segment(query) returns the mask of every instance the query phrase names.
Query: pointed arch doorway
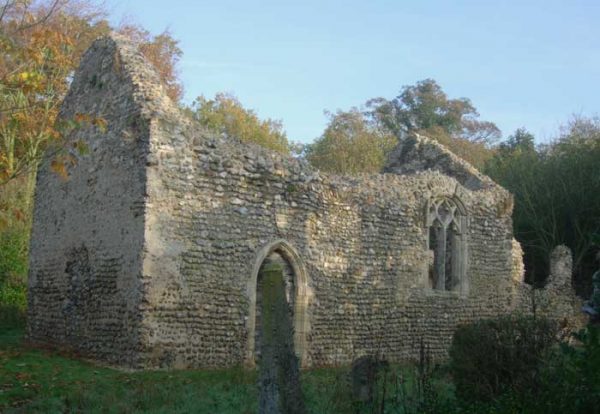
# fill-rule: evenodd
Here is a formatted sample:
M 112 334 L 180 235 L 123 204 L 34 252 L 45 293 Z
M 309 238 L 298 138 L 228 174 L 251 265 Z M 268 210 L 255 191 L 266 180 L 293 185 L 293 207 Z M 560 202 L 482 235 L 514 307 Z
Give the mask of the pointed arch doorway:
M 250 304 L 247 324 L 246 365 L 255 367 L 260 350 L 260 336 L 261 308 L 262 304 L 261 297 L 261 281 L 259 276 L 261 269 L 265 264 L 276 263 L 282 267 L 288 303 L 290 307 L 294 331 L 294 351 L 299 360 L 301 368 L 307 366 L 307 336 L 310 329 L 310 322 L 307 314 L 310 295 L 308 283 L 308 276 L 303 262 L 296 250 L 285 240 L 279 239 L 263 247 L 257 255 L 247 287 Z

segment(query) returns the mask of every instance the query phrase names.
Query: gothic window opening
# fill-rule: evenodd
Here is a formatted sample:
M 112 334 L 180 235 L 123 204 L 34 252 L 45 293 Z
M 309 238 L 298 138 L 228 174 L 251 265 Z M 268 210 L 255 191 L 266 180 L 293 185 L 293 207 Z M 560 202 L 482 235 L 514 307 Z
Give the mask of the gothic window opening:
M 428 238 L 427 243 L 429 252 L 428 283 L 429 287 L 436 290 L 466 293 L 467 284 L 466 275 L 466 216 L 464 208 L 457 199 L 446 198 L 432 199 L 428 204 L 426 224 L 428 231 Z

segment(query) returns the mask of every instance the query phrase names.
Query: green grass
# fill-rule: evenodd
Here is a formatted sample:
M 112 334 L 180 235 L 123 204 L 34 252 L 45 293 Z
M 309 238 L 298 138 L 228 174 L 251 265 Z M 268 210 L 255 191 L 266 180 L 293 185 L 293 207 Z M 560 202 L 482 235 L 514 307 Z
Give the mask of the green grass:
M 125 372 L 96 365 L 56 351 L 29 348 L 23 342 L 23 327 L 0 326 L 0 413 L 209 413 L 213 414 L 224 413 L 255 413 L 257 409 L 258 390 L 256 382 L 256 372 L 240 369 L 214 370 Z M 323 414 L 355 413 L 356 406 L 352 405 L 348 380 L 349 368 L 311 370 L 302 372 L 302 386 L 308 413 Z M 410 383 L 410 369 L 406 368 L 406 378 Z M 364 409 L 360 412 L 372 412 Z M 403 412 L 386 410 L 386 412 Z
M 128 373 L 95 365 L 49 351 L 31 349 L 22 345 L 23 330 L 18 328 L 0 330 L 0 412 L 5 413 L 223 413 L 255 413 L 257 405 L 257 391 L 254 372 L 239 369 L 192 371 L 160 371 Z

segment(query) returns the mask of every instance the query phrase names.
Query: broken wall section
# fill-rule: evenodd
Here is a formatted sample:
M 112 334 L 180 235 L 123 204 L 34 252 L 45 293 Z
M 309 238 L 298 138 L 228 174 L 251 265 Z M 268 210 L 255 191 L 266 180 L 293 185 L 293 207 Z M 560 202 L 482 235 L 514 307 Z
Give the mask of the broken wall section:
M 582 299 L 577 296 L 572 285 L 573 270 L 572 265 L 572 254 L 570 249 L 563 245 L 557 246 L 550 255 L 550 273 L 544 286 L 540 288 L 536 288 L 524 282 L 523 252 L 519 243 L 513 239 L 513 248 L 512 252 L 513 262 L 512 280 L 507 285 L 510 301 L 509 309 L 514 312 L 532 315 L 538 315 L 558 321 L 564 333 L 576 331 L 586 325 L 586 318 L 581 310 L 583 303 Z

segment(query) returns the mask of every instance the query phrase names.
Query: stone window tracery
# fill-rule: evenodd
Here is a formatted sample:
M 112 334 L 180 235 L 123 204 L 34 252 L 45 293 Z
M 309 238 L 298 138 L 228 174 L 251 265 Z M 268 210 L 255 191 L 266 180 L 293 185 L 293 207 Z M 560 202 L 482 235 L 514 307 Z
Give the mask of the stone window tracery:
M 428 272 L 428 286 L 433 289 L 443 291 L 454 291 L 465 293 L 467 288 L 466 271 L 466 226 L 467 222 L 464 208 L 458 200 L 446 197 L 432 199 L 428 204 L 426 216 L 427 242 L 429 255 Z

